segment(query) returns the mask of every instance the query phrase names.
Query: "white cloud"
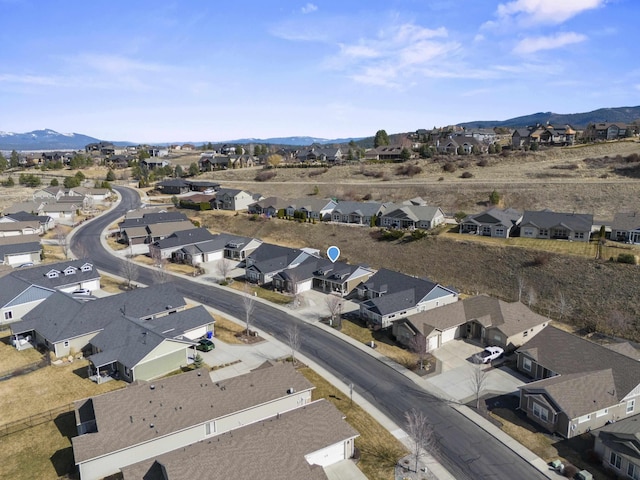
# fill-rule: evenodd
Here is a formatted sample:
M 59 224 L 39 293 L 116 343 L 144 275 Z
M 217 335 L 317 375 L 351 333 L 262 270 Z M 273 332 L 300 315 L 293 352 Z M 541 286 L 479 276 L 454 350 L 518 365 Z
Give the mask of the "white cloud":
M 529 54 L 544 50 L 551 50 L 582 42 L 587 40 L 587 36 L 573 32 L 567 32 L 548 36 L 531 37 L 525 38 L 516 44 L 513 50 L 514 53 L 519 54 Z
M 499 4 L 496 13 L 499 18 L 504 19 L 513 19 L 525 24 L 538 24 L 542 23 L 551 24 L 559 24 L 585 11 L 590 10 L 604 6 L 607 0 L 514 0 L 506 3 Z
M 136 72 L 159 72 L 167 69 L 162 65 L 138 61 L 128 58 L 124 56 L 107 54 L 82 54 L 69 59 L 71 63 L 80 64 L 100 72 L 119 75 Z
M 300 9 L 303 14 L 307 14 L 312 13 L 318 10 L 318 6 L 312 3 L 308 3 Z
M 42 76 L 26 74 L 22 75 L 12 74 L 0 74 L 0 83 L 6 83 L 41 86 L 71 86 L 66 79 L 54 76 Z

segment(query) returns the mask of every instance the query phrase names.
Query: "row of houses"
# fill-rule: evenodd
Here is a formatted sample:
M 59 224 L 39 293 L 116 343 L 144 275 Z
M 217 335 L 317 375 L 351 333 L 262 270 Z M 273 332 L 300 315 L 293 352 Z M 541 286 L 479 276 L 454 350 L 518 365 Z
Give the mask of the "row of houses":
M 588 242 L 592 233 L 599 232 L 604 227 L 606 238 L 617 241 L 635 244 L 640 243 L 640 215 L 636 212 L 621 212 L 616 214 L 612 220 L 595 222 L 592 215 L 586 214 L 555 212 L 550 210 L 521 212 L 514 209 L 506 209 L 492 208 L 486 211 L 465 217 L 459 224 L 459 233 L 504 238 L 518 236 L 526 238 L 553 239 Z

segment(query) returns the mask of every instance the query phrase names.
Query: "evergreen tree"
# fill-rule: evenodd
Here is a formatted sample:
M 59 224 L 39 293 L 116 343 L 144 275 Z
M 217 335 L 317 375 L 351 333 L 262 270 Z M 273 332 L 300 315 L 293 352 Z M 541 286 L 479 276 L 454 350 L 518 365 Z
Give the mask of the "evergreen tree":
M 376 148 L 380 146 L 385 146 L 390 144 L 389 138 L 387 132 L 384 130 L 378 130 L 375 135 L 374 140 L 374 147 Z
M 9 164 L 7 160 L 1 152 L 0 153 L 0 171 L 3 171 L 7 169 Z
M 111 169 L 109 169 L 106 176 L 106 181 L 111 182 L 115 181 L 116 180 L 116 176 L 114 171 Z
M 16 150 L 12 150 L 11 154 L 10 155 L 10 164 L 11 168 L 15 168 L 19 166 L 19 156 Z
M 192 176 L 196 176 L 200 173 L 198 165 L 194 162 L 190 164 L 189 169 L 189 175 Z
M 50 182 L 50 186 L 55 187 L 59 186 L 59 182 L 57 178 L 53 178 Z

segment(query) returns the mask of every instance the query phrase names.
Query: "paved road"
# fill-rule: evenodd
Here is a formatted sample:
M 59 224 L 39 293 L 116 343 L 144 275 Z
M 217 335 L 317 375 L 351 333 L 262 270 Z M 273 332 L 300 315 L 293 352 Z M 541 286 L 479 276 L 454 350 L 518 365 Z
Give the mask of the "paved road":
M 408 378 L 381 363 L 369 355 L 334 336 L 270 306 L 256 301 L 253 324 L 286 343 L 287 326 L 297 322 L 300 330 L 301 344 L 300 351 L 346 383 L 354 383 L 354 389 L 400 426 L 404 424 L 404 413 L 412 408 L 422 410 L 433 424 L 439 440 L 440 462 L 458 479 L 542 479 L 546 477 L 504 445 L 444 402 L 419 388 Z M 128 210 L 137 207 L 140 202 L 136 192 L 125 188 L 117 188 L 123 200 L 113 211 L 83 226 L 74 236 L 71 243 L 72 250 L 88 251 L 94 263 L 101 270 L 119 274 L 122 260 L 111 255 L 102 248 L 99 237 L 102 231 Z M 183 295 L 240 318 L 244 316 L 242 301 L 237 293 L 216 288 L 172 276 L 172 280 Z M 156 283 L 149 269 L 139 268 L 137 281 L 146 284 Z

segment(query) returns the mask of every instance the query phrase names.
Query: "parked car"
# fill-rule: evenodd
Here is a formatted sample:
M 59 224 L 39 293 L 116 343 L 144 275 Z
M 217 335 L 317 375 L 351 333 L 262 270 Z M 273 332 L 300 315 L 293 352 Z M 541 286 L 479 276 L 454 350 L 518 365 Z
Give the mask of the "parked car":
M 18 268 L 23 268 L 35 266 L 33 262 L 27 262 L 18 266 Z
M 483 350 L 475 355 L 474 358 L 477 363 L 487 364 L 503 355 L 504 351 L 501 347 L 493 346 L 488 346 Z
M 207 352 L 213 350 L 215 347 L 214 343 L 210 340 L 206 338 L 201 338 L 198 342 L 196 349 L 200 351 Z
M 85 288 L 79 288 L 70 293 L 73 295 L 82 295 L 86 296 L 91 295 L 91 291 Z

